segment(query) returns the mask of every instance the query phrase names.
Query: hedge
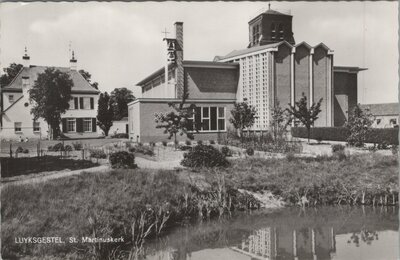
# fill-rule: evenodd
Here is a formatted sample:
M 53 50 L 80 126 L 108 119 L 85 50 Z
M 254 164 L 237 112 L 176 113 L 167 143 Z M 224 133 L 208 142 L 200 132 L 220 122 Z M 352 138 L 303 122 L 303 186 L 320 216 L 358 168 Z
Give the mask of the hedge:
M 346 141 L 350 133 L 348 129 L 344 127 L 311 127 L 310 139 L 319 139 L 330 141 Z M 366 143 L 377 143 L 377 144 L 385 142 L 387 144 L 392 144 L 399 145 L 398 137 L 399 133 L 399 128 L 372 128 L 366 138 Z M 307 129 L 304 127 L 291 127 L 291 133 L 293 137 L 303 138 L 307 138 Z

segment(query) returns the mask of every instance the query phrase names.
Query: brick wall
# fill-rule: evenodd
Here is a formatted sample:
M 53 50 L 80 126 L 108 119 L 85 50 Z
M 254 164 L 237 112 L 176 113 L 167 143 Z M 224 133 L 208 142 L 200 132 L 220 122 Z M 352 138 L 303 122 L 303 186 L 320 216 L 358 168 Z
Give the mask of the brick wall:
M 238 84 L 238 80 L 239 74 L 238 69 L 227 69 L 205 68 L 185 68 L 185 85 L 189 90 L 189 99 L 214 99 L 218 98 L 225 99 L 235 99 Z
M 320 47 L 314 50 L 313 61 L 313 89 L 314 87 L 313 98 L 312 96 L 314 102 L 318 102 L 321 97 L 323 100 L 321 104 L 321 112 L 317 121 L 315 122 L 315 126 L 327 126 L 328 122 L 327 121 L 328 104 L 327 100 L 328 88 L 327 83 L 328 63 L 327 52 L 324 48 Z
M 308 101 L 309 99 L 309 50 L 304 46 L 300 46 L 296 48 L 295 59 L 295 76 L 294 74 L 295 82 L 295 102 L 299 100 L 302 96 L 302 92 L 307 98 Z
M 146 103 L 140 103 L 140 135 L 140 142 L 154 142 L 169 141 L 168 134 L 164 134 L 164 129 L 157 129 L 156 124 L 154 120 L 154 114 L 161 112 L 165 113 L 172 110 L 166 102 L 151 102 Z M 230 113 L 233 107 L 233 100 L 232 103 L 219 103 L 215 102 L 196 104 L 198 106 L 213 106 L 226 107 L 225 122 L 226 120 L 226 129 L 233 128 L 231 124 L 229 123 Z M 220 133 L 216 132 L 208 133 L 195 133 L 195 140 L 217 140 L 219 135 L 223 135 L 226 133 L 222 131 Z M 184 136 L 178 136 L 178 140 L 183 141 L 187 140 L 187 138 L 184 134 Z M 188 105 L 190 102 L 188 100 Z
M 281 108 L 287 108 L 290 102 L 291 92 L 290 80 L 291 82 L 291 48 L 285 45 L 281 45 L 278 50 L 275 54 L 275 89 L 276 101 L 279 101 Z

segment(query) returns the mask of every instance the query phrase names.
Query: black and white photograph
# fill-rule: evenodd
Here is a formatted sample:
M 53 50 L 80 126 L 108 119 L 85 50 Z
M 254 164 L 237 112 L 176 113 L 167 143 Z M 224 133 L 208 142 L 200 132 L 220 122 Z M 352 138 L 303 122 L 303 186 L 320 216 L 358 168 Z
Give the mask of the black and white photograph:
M 399 1 L 216 1 L 204 2 L 156 1 L 22 2 L 0 2 L 0 101 L 1 260 L 366 260 L 400 260 L 399 245 Z

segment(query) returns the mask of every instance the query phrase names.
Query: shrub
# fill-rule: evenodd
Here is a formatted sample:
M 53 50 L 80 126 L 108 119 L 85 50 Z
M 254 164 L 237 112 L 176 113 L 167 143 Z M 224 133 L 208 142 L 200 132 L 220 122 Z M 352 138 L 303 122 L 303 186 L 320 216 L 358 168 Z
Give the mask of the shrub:
M 136 148 L 134 147 L 130 147 L 129 150 L 129 152 L 134 153 L 136 152 Z
M 202 140 L 198 140 L 197 143 L 197 145 L 203 145 L 203 141 Z
M 16 153 L 22 153 L 24 150 L 20 145 L 16 150 Z
M 54 145 L 52 151 L 58 152 L 59 151 L 63 151 L 64 149 L 64 145 L 61 143 L 56 143 L 58 144 Z
M 168 143 L 167 141 L 162 141 L 162 145 L 166 147 Z
M 141 146 L 139 146 L 135 148 L 134 152 L 139 153 L 141 153 L 145 155 L 153 156 L 154 154 L 153 147 Z
M 397 155 L 398 153 L 398 146 L 396 145 L 392 145 L 391 150 L 393 155 Z
M 188 145 L 182 145 L 178 146 L 178 149 L 182 151 L 187 151 L 192 149 L 192 147 Z
M 186 140 L 185 144 L 188 146 L 190 146 L 192 144 L 191 140 Z
M 221 148 L 221 152 L 225 157 L 229 157 L 232 156 L 232 152 L 230 148 L 226 146 L 224 146 Z
M 295 154 L 292 152 L 288 152 L 286 155 L 286 159 L 290 162 L 296 159 Z
M 254 149 L 251 147 L 250 147 L 246 149 L 246 154 L 250 156 L 253 156 L 254 154 Z
M 209 143 L 213 145 L 215 144 L 215 141 L 214 140 L 210 140 Z
M 155 145 L 155 142 L 151 142 L 150 141 L 149 146 L 154 147 L 155 147 L 156 143 Z
M 78 142 L 73 142 L 72 145 L 75 151 L 76 150 L 77 151 L 82 149 L 83 145 L 82 147 L 82 143 Z
M 23 152 L 24 153 L 26 154 L 30 152 L 29 151 L 28 149 L 24 149 Z
M 129 169 L 137 168 L 137 166 L 135 163 L 135 157 L 133 153 L 129 153 L 125 151 L 117 151 L 119 152 L 115 152 L 110 155 L 110 163 L 112 168 L 122 168 L 126 169 L 131 168 Z
M 333 153 L 340 152 L 338 151 L 343 151 L 345 150 L 345 146 L 341 144 L 335 144 L 331 146 L 332 152 Z
M 72 146 L 71 145 L 67 145 L 64 147 L 64 151 L 68 151 L 69 152 L 73 150 Z
M 189 152 L 184 154 L 184 158 L 181 162 L 181 165 L 188 167 L 225 167 L 229 165 L 229 163 L 226 159 L 224 155 L 217 149 L 210 145 L 198 145 L 193 147 Z
M 340 161 L 342 161 L 348 158 L 347 157 L 347 156 L 344 150 L 338 150 L 340 151 L 336 151 L 334 154 L 334 157 Z
M 323 139 L 322 138 L 321 136 L 317 136 L 316 139 L 316 140 L 318 143 L 319 145 L 321 143 Z
M 139 141 L 137 145 L 139 146 L 137 147 L 142 147 L 144 145 L 140 142 Z
M 129 137 L 127 133 L 119 133 L 112 135 L 111 138 L 123 138 L 126 139 L 124 138 L 128 139 L 128 137 Z
M 91 149 L 89 150 L 90 154 L 90 157 L 98 159 L 103 159 L 107 158 L 107 157 L 106 153 L 102 150 L 98 149 Z
M 378 143 L 377 148 L 377 149 L 382 150 L 384 150 L 389 149 L 389 145 L 386 141 L 382 141 L 384 142 Z

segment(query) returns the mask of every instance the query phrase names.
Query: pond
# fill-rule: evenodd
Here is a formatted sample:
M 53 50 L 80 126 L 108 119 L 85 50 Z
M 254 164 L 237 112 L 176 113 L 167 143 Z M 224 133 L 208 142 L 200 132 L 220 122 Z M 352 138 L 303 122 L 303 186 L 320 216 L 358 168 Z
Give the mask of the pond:
M 206 221 L 174 229 L 157 240 L 148 243 L 146 249 L 146 259 L 157 260 L 187 259 L 226 260 L 286 259 L 301 260 L 305 259 L 320 260 L 324 259 L 357 260 L 385 260 L 398 259 L 399 252 L 398 215 L 398 207 L 322 207 L 320 208 L 287 208 L 273 211 L 269 210 L 262 210 L 245 213 L 236 213 L 228 218 L 212 221 Z

